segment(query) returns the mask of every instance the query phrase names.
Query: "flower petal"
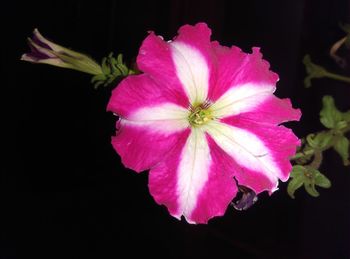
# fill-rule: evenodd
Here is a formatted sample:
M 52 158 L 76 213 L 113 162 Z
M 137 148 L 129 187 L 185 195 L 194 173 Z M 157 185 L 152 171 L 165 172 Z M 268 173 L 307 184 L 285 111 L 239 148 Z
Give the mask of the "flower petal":
M 180 42 L 174 41 L 176 42 L 171 43 L 172 51 L 172 55 L 175 66 L 177 76 L 180 80 L 191 103 L 191 104 L 195 104 L 202 103 L 207 99 L 208 92 L 209 76 L 209 69 L 206 61 L 204 56 L 195 48 L 190 45 Z
M 124 118 L 128 118 L 133 113 L 141 108 L 157 106 L 167 103 L 173 103 L 173 104 L 188 109 L 188 102 L 187 97 L 179 96 L 175 90 L 163 85 L 161 86 L 156 83 L 151 77 L 145 74 L 126 77 L 112 92 L 112 95 L 107 107 L 107 110 L 115 113 Z
M 249 84 L 239 85 L 231 88 L 227 91 L 210 107 L 213 112 L 213 116 L 217 118 L 222 118 L 243 113 L 248 112 L 254 109 L 262 103 L 269 97 L 272 95 L 275 90 L 275 85 L 269 85 L 257 84 L 247 83 Z
M 269 142 L 265 143 L 254 134 L 245 129 L 216 121 L 212 121 L 204 126 L 209 135 L 222 150 L 232 157 L 235 162 L 243 169 L 235 172 L 235 174 L 240 185 L 246 186 L 252 189 L 257 193 L 267 189 L 272 192 L 277 189 L 278 182 L 278 178 L 284 178 L 284 174 L 278 166 L 267 145 Z M 251 177 L 261 173 L 262 177 L 257 177 L 254 181 L 246 183 L 239 180 L 240 173 L 244 175 L 245 168 L 252 172 Z M 265 187 L 261 190 L 261 182 Z
M 295 155 L 296 151 L 296 147 L 300 145 L 300 141 L 294 134 L 291 129 L 289 129 L 283 126 L 277 126 L 273 124 L 269 123 L 262 123 L 250 119 L 246 119 L 243 114 L 242 116 L 233 116 L 222 120 L 223 124 L 228 124 L 241 129 L 248 132 L 257 138 L 268 148 L 269 156 L 279 170 L 278 178 L 283 181 L 287 181 L 289 177 L 292 167 L 290 162 L 290 158 Z M 297 117 L 299 114 L 297 112 Z
M 215 57 L 210 44 L 210 36 L 211 32 L 205 23 L 200 23 L 194 26 L 186 25 L 179 29 L 179 35 L 172 41 L 168 42 L 164 42 L 162 38 L 157 36 L 152 33 L 145 39 L 141 47 L 137 60 L 138 67 L 144 72 L 154 78 L 162 85 L 176 89 L 180 93 L 186 95 L 192 104 L 204 102 L 207 96 L 209 81 L 213 77 L 211 60 Z
M 114 112 L 121 117 L 120 121 L 116 124 L 118 129 L 117 134 L 112 140 L 113 146 L 120 155 L 125 166 L 139 172 L 150 168 L 163 159 L 166 154 L 170 151 L 177 142 L 177 138 L 189 127 L 189 123 L 187 119 L 189 111 L 183 107 L 176 104 L 170 101 L 177 101 L 176 97 L 166 93 L 146 75 L 131 76 L 122 81 L 120 85 L 114 90 L 107 109 Z
M 137 64 L 139 69 L 144 72 L 158 84 L 161 88 L 162 92 L 172 96 L 177 99 L 176 103 L 185 107 L 189 106 L 188 98 L 181 83 L 177 77 L 175 67 L 173 62 L 171 50 L 169 44 L 163 41 L 163 39 L 157 36 L 152 32 L 151 32 L 149 36 L 144 40 L 140 49 L 137 59 Z M 159 96 L 161 94 L 157 94 L 155 98 Z
M 122 162 L 125 167 L 132 169 L 138 173 L 151 168 L 158 163 L 163 160 L 166 155 L 174 148 L 184 134 L 190 130 L 186 129 L 175 132 L 167 133 L 164 131 L 157 131 L 148 125 L 133 124 L 123 119 L 117 122 L 117 132 L 116 136 L 112 137 L 112 144 L 117 153 L 121 156 Z
M 293 109 L 290 99 L 280 99 L 273 95 L 271 95 L 262 102 L 261 102 L 252 109 L 243 112 L 239 115 L 241 119 L 248 120 L 261 124 L 271 124 L 276 125 L 284 122 L 291 121 L 298 121 L 301 116 L 301 111 L 298 109 Z M 261 128 L 261 126 L 258 127 Z
M 232 88 L 249 84 L 262 88 L 275 86 L 279 76 L 275 73 L 269 70 L 269 64 L 267 61 L 263 60 L 259 48 L 253 48 L 252 54 L 245 54 L 238 48 L 234 46 L 231 48 L 220 46 L 217 42 L 213 42 L 212 46 L 217 58 L 217 71 L 218 77 L 215 84 L 212 85 L 209 90 L 209 97 L 212 102 L 214 102 Z
M 221 153 L 216 149 L 212 149 L 208 146 L 214 143 L 209 143 L 205 134 L 200 128 L 193 128 L 187 139 L 182 139 L 182 145 L 178 145 L 166 158 L 165 160 L 157 165 L 150 171 L 149 182 L 150 191 L 157 203 L 166 205 L 171 215 L 179 219 L 183 215 L 189 223 L 205 223 L 211 218 L 215 216 L 223 215 L 228 205 L 235 195 L 237 190 L 233 177 L 222 162 L 221 157 Z

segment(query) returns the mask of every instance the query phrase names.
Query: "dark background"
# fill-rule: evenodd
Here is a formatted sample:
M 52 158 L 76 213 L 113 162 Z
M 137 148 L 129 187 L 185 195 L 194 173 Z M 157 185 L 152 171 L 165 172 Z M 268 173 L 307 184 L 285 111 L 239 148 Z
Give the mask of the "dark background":
M 312 198 L 302 190 L 297 191 L 295 200 L 290 199 L 286 193 L 286 184 L 280 184 L 280 190 L 269 197 L 263 194 L 257 204 L 243 213 L 229 208 L 225 216 L 211 220 L 208 225 L 190 225 L 169 216 L 165 208 L 155 204 L 147 189 L 147 172 L 139 175 L 124 168 L 110 144 L 110 139 L 114 132 L 115 116 L 105 111 L 112 87 L 96 90 L 89 84 L 90 76 L 76 72 L 42 65 L 34 65 L 19 61 L 21 54 L 27 51 L 26 39 L 36 26 L 47 37 L 60 44 L 89 54 L 99 60 L 111 51 L 123 53 L 129 62 L 137 55 L 138 49 L 148 30 L 153 30 L 168 40 L 175 36 L 178 27 L 186 23 L 207 22 L 213 31 L 213 39 L 218 40 L 224 45 L 236 45 L 249 52 L 252 46 L 260 46 L 265 58 L 270 62 L 272 69 L 280 75 L 277 93 L 278 97 L 290 97 L 295 107 L 300 107 L 304 113 L 301 122 L 290 124 L 298 136 L 303 137 L 306 133 L 322 129 L 318 119 L 322 94 L 332 94 L 341 109 L 350 109 L 350 85 L 328 80 L 317 80 L 311 89 L 303 89 L 304 68 L 301 61 L 305 53 L 310 53 L 314 61 L 332 70 L 342 72 L 328 56 L 329 46 L 345 35 L 339 28 L 339 22 L 349 22 L 350 4 L 345 0 L 285 1 L 275 0 L 257 1 L 99 1 L 48 1 L 44 2 L 18 1 L 1 5 L 2 33 L 1 46 L 1 80 L 2 128 L 6 130 L 2 137 L 3 161 L 1 168 L 1 230 L 0 258 L 130 258 L 134 257 L 193 258 L 350 258 L 350 169 L 342 166 L 340 158 L 332 151 L 327 152 L 322 170 L 332 181 L 332 189 L 322 189 L 320 198 Z

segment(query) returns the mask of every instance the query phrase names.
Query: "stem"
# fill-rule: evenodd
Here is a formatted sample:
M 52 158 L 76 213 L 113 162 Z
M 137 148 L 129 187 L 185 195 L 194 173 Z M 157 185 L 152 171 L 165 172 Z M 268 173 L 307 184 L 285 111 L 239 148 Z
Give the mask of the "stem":
M 316 150 L 318 151 L 314 153 L 314 157 L 313 161 L 307 166 L 314 168 L 314 169 L 318 169 L 320 166 L 322 162 L 323 156 L 322 151 Z
M 326 77 L 331 78 L 336 80 L 345 82 L 350 83 L 350 77 L 344 76 L 338 74 L 332 73 L 327 71 L 325 74 Z
M 291 160 L 296 160 L 305 156 L 312 155 L 314 154 L 315 150 L 308 150 L 304 152 L 300 152 L 296 153 L 297 154 L 290 159 Z

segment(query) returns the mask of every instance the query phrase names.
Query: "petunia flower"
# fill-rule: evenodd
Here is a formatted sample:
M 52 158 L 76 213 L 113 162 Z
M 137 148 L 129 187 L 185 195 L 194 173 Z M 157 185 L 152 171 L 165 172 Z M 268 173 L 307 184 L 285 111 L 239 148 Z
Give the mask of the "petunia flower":
M 30 62 L 35 63 L 47 64 L 60 67 L 73 69 L 94 75 L 98 75 L 103 74 L 101 66 L 88 56 L 61 46 L 53 42 L 48 40 L 41 35 L 38 29 L 34 29 L 32 39 L 28 37 L 28 43 L 31 49 L 31 52 L 22 55 L 21 60 Z
M 180 28 L 177 37 L 172 41 L 165 42 L 162 38 L 151 32 L 143 42 L 137 58 L 137 66 L 144 74 L 128 76 L 114 89 L 107 109 L 118 115 L 117 133 L 112 139 L 112 145 L 120 156 L 125 166 L 139 172 L 150 169 L 149 176 L 149 189 L 156 202 L 166 206 L 170 214 L 179 219 L 183 216 L 190 223 L 205 223 L 213 217 L 223 215 L 238 190 L 236 182 L 241 186 L 246 186 L 257 194 L 267 190 L 270 194 L 278 189 L 278 180 L 287 181 L 292 169 L 289 159 L 295 154 L 299 140 L 290 129 L 279 124 L 291 120 L 299 120 L 301 114 L 299 110 L 293 109 L 289 99 L 279 99 L 273 95 L 278 75 L 270 71 L 268 62 L 264 61 L 258 47 L 253 49 L 253 54 L 246 54 L 234 46 L 229 48 L 210 41 L 211 31 L 205 23 L 199 23 L 194 26 L 186 25 Z

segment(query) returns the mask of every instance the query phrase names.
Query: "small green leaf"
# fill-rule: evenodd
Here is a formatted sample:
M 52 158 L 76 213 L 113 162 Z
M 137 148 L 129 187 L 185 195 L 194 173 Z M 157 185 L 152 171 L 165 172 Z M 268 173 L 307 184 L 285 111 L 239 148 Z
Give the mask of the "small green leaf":
M 349 111 L 342 113 L 342 119 L 347 122 L 350 122 L 350 111 Z
M 122 54 L 118 54 L 117 59 L 117 63 L 119 64 L 123 64 L 123 55 Z
M 349 157 L 349 140 L 344 136 L 340 136 L 337 140 L 334 145 L 334 149 L 336 150 L 343 160 L 344 165 L 346 166 L 350 164 Z
M 325 96 L 324 96 L 322 100 L 323 102 L 323 107 L 321 111 L 320 112 L 320 120 L 322 124 L 326 127 L 331 129 L 335 127 L 336 127 L 337 123 L 342 120 L 342 115 L 340 111 L 335 106 L 333 97 L 327 95 Z
M 322 149 L 329 145 L 331 142 L 333 137 L 334 137 L 330 131 L 322 131 L 316 135 L 314 134 L 309 134 L 306 138 L 308 143 L 312 148 L 317 149 Z
M 92 77 L 91 82 L 91 83 L 95 83 L 97 81 L 105 80 L 106 78 L 104 74 L 98 74 L 100 75 L 96 75 Z
M 311 183 L 304 183 L 305 191 L 306 189 L 307 193 L 314 197 L 318 197 L 319 195 L 319 194 L 315 188 L 315 185 Z
M 108 75 L 109 75 L 111 71 L 107 63 L 107 59 L 105 56 L 102 60 L 102 68 L 103 74 Z
M 343 129 L 347 127 L 347 122 L 343 120 L 340 121 L 336 124 L 335 129 L 339 130 Z
M 323 188 L 329 188 L 331 187 L 331 183 L 329 179 L 326 176 L 319 172 L 315 176 L 315 185 L 319 186 Z
M 293 178 L 293 179 L 289 181 L 287 188 L 287 191 L 290 197 L 294 199 L 295 198 L 294 194 L 296 190 L 300 188 L 303 184 L 304 183 L 303 181 L 303 177 L 300 176 L 300 177 Z
M 295 178 L 299 177 L 304 176 L 304 171 L 305 173 L 306 169 L 304 166 L 298 165 L 294 165 L 292 171 L 290 175 L 291 178 Z

